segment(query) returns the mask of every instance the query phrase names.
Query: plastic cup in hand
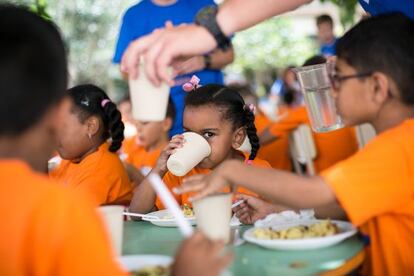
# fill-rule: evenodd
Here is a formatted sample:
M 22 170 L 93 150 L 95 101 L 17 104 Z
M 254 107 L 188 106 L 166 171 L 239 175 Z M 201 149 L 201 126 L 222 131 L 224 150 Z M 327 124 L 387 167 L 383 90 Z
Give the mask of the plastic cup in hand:
M 141 121 L 162 121 L 165 119 L 167 110 L 169 95 L 170 88 L 164 81 L 161 85 L 157 87 L 152 84 L 147 77 L 146 72 L 145 74 L 144 64 L 141 62 L 139 66 L 139 77 L 135 79 L 130 78 L 129 81 L 130 95 L 132 107 L 132 114 L 134 119 Z
M 122 252 L 123 230 L 123 218 L 124 206 L 113 205 L 111 206 L 103 206 L 98 208 L 98 211 L 101 215 L 104 221 L 105 226 L 107 230 L 107 232 L 111 239 L 116 255 L 120 256 Z
M 223 193 L 219 194 L 211 195 L 193 202 L 193 207 L 195 214 L 198 228 L 202 232 L 211 240 L 221 240 L 227 243 L 230 241 L 230 221 L 232 216 L 232 212 L 231 208 L 232 204 L 232 194 L 228 193 Z
M 340 117 L 337 112 L 334 100 L 332 96 L 332 89 L 329 77 L 329 71 L 330 63 L 326 63 L 315 65 L 302 67 L 294 69 L 299 80 L 304 97 L 308 115 L 310 119 L 312 129 L 316 132 L 326 132 L 338 129 L 344 126 Z
M 206 139 L 202 136 L 196 133 L 192 132 L 185 132 L 183 134 L 185 141 L 181 148 L 177 148 L 175 152 L 169 158 L 167 162 L 167 167 L 169 171 L 173 174 L 177 176 L 183 176 L 185 175 L 205 158 L 209 156 L 211 152 L 211 148 Z
M 250 154 L 252 149 L 250 141 L 248 137 L 249 136 L 246 136 L 242 144 L 238 149 L 237 147 L 237 150 Z

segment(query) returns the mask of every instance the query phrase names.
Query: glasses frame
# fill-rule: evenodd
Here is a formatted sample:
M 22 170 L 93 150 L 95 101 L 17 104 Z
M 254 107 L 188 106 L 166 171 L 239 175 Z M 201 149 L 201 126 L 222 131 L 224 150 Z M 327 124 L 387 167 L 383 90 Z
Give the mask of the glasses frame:
M 338 74 L 334 73 L 329 74 L 329 78 L 333 89 L 338 90 L 343 82 L 350 79 L 357 78 L 359 79 L 368 77 L 372 75 L 374 73 L 372 72 L 366 72 L 364 73 L 359 73 L 350 75 L 346 75 L 342 76 Z

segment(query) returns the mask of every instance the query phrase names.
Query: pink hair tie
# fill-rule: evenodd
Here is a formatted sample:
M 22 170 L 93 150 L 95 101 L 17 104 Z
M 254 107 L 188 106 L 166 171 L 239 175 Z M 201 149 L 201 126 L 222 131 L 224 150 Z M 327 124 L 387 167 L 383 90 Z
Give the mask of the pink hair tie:
M 245 160 L 245 164 L 250 165 L 252 165 L 253 164 L 253 160 Z
M 190 92 L 196 89 L 201 86 L 199 85 L 200 79 L 195 75 L 193 75 L 190 80 L 190 81 L 185 83 L 182 87 L 185 92 Z
M 256 112 L 256 108 L 254 104 L 249 104 L 248 106 L 246 105 L 247 108 L 250 112 L 255 113 Z
M 101 101 L 101 105 L 103 109 L 107 103 L 111 102 L 111 100 L 107 99 L 105 99 Z

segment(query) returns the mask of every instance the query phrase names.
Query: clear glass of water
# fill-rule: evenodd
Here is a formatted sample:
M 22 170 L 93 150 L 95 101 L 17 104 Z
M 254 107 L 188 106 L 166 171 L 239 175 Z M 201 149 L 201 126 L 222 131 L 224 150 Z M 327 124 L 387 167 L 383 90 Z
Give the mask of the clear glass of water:
M 331 64 L 325 63 L 326 64 L 321 64 L 302 67 L 294 69 L 297 75 L 304 96 L 307 112 L 310 119 L 312 129 L 316 132 L 327 132 L 339 129 L 344 126 L 340 117 L 337 112 L 334 100 L 332 96 L 332 90 L 331 83 L 329 78 L 328 69 Z

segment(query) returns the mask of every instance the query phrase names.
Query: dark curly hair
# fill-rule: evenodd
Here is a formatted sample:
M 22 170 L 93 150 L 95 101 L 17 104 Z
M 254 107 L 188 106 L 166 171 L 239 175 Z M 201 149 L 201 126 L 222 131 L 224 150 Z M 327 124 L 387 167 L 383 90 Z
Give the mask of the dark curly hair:
M 222 110 L 223 118 L 231 123 L 234 129 L 245 127 L 252 149 L 248 160 L 254 160 L 260 147 L 259 140 L 254 122 L 255 120 L 255 115 L 245 104 L 244 100 L 238 92 L 225 86 L 214 84 L 207 84 L 209 85 L 202 86 L 189 93 L 188 94 L 185 101 L 185 106 L 196 106 L 211 105 L 216 106 Z
M 106 140 L 111 137 L 111 144 L 109 148 L 110 152 L 116 152 L 122 146 L 122 142 L 124 139 L 124 125 L 121 119 L 121 114 L 114 103 L 109 98 L 105 92 L 100 88 L 91 84 L 77 85 L 68 90 L 70 96 L 73 100 L 76 107 L 77 108 L 73 111 L 78 114 L 78 117 L 81 123 L 91 116 L 95 115 L 102 119 L 104 129 L 102 139 Z M 103 107 L 102 106 L 103 100 L 108 100 Z

